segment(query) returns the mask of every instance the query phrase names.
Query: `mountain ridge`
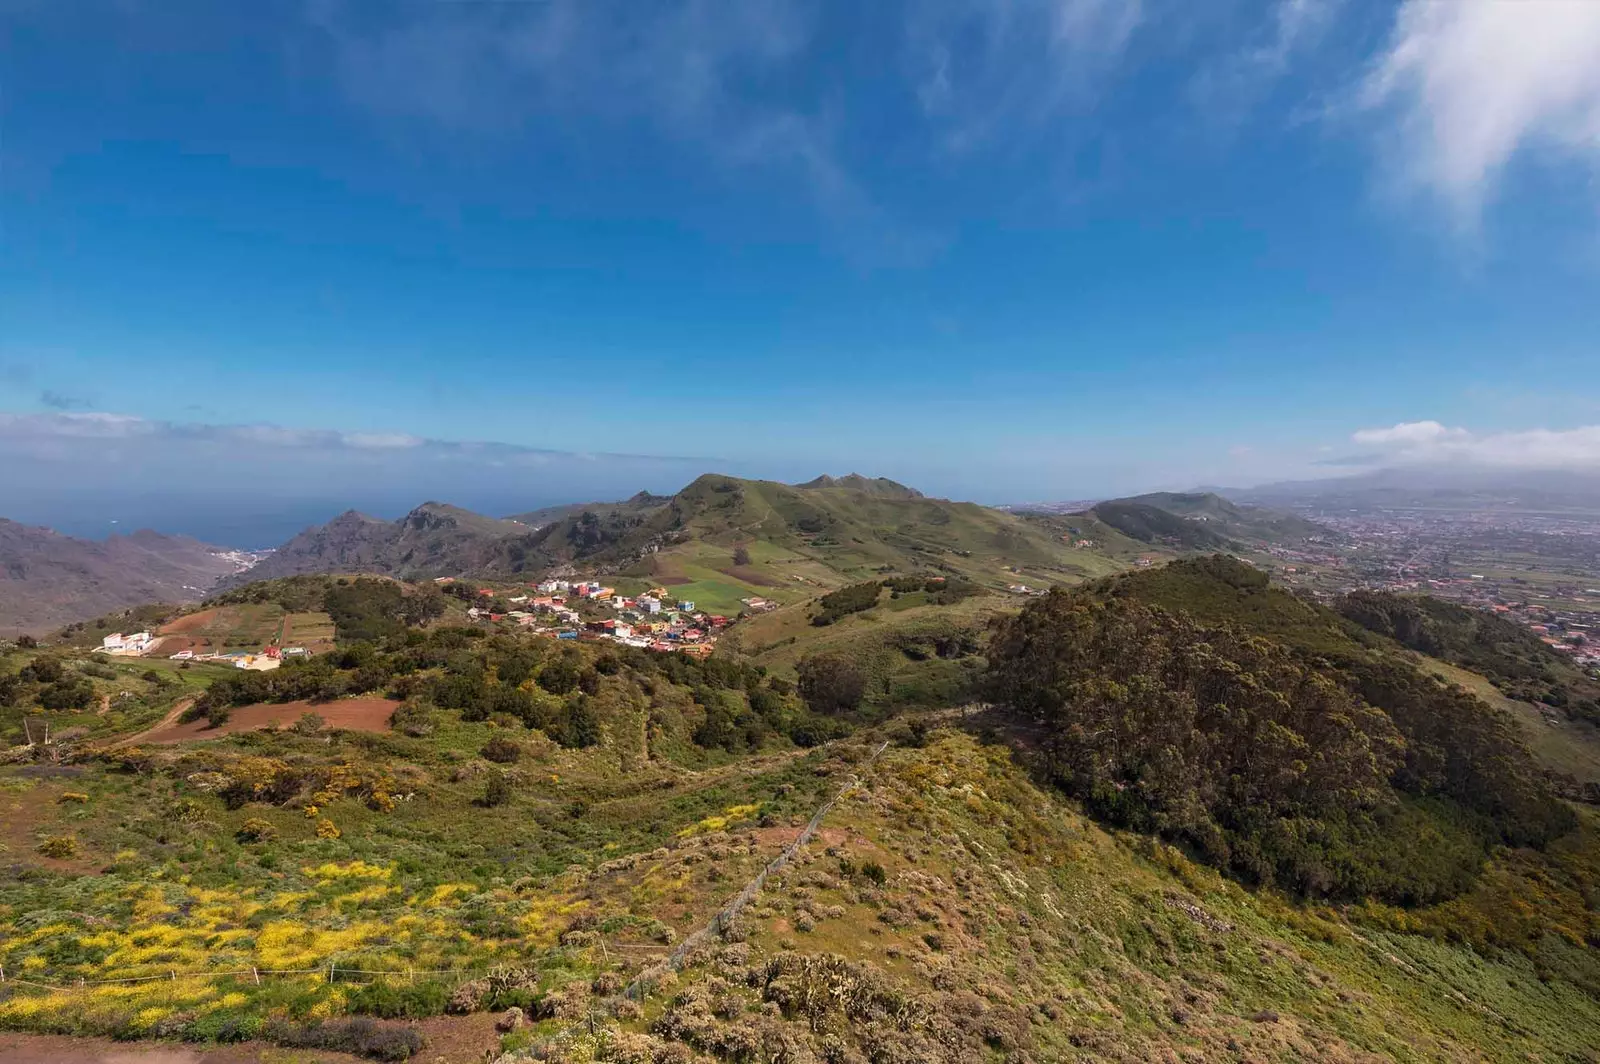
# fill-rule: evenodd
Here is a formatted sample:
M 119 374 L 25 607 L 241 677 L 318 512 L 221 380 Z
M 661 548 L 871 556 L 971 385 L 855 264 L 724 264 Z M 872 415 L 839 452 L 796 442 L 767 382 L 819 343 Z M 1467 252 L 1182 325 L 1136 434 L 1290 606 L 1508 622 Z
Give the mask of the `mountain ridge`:
M 197 602 L 220 581 L 249 567 L 255 556 L 191 539 L 143 529 L 99 541 L 80 539 L 40 526 L 31 526 L 0 517 L 0 633 L 37 633 L 71 622 L 154 601 Z

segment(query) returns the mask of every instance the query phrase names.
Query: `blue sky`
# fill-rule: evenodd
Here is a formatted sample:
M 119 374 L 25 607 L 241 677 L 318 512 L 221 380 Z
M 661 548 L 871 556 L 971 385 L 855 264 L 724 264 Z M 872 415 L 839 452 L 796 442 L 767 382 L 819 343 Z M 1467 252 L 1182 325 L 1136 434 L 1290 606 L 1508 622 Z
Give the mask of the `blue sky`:
M 352 454 L 387 456 L 356 474 L 259 479 L 277 497 L 393 509 L 435 487 L 481 505 L 673 486 L 697 466 L 786 478 L 857 469 L 988 502 L 1347 472 L 1353 464 L 1446 459 L 1529 466 L 1600 464 L 1599 244 L 1600 4 L 1068 1 L 882 3 L 268 3 L 0 2 L 0 452 L 49 470 L 31 481 L 11 472 L 9 510 L 48 520 L 61 486 L 179 493 L 204 461 L 332 470 Z M 540 474 L 466 461 L 457 443 L 529 448 Z M 450 454 L 441 483 L 416 475 L 417 457 Z

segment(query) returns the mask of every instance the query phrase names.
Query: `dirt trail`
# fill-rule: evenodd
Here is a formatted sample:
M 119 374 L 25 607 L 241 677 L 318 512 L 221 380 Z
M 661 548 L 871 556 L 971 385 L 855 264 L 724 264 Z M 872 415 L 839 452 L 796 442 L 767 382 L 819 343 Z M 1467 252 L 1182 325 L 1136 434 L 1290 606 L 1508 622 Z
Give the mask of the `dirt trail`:
M 180 716 L 196 702 L 198 696 L 189 696 L 178 700 L 159 722 L 145 730 L 111 744 L 107 749 L 115 749 L 136 744 L 154 734 L 175 726 Z
M 887 740 L 879 745 L 856 769 L 838 791 L 816 811 L 808 823 L 786 848 L 766 865 L 743 889 L 714 915 L 709 923 L 683 938 L 666 960 L 642 973 L 621 992 L 622 996 L 636 1000 L 641 1000 L 648 982 L 669 970 L 676 971 L 681 969 L 687 956 L 700 944 L 721 933 L 762 889 L 768 878 L 781 872 L 805 847 L 817 833 L 823 820 L 838 802 L 860 785 L 862 777 L 874 764 L 889 745 Z

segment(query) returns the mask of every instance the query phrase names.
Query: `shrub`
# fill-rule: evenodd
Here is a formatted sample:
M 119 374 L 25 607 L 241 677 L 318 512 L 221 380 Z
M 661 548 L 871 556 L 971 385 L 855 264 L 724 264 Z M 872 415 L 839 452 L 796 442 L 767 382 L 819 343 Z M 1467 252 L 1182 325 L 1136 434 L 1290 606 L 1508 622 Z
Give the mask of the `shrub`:
M 482 802 L 483 806 L 492 808 L 505 804 L 512 796 L 512 789 L 508 776 L 503 772 L 494 772 L 488 777 Z
M 49 836 L 39 844 L 37 848 L 39 853 L 46 857 L 57 859 L 67 859 L 76 855 L 78 851 L 78 844 L 76 839 L 69 835 Z
M 407 701 L 395 709 L 390 721 L 392 727 L 406 735 L 419 738 L 432 734 L 437 726 L 436 715 L 425 703 Z
M 318 821 L 316 832 L 318 838 L 332 840 L 340 838 L 342 833 L 338 827 L 328 818 L 323 818 Z
M 288 1048 L 317 1049 L 349 1053 L 389 1062 L 402 1062 L 410 1059 L 424 1046 L 423 1037 L 411 1027 L 395 1024 L 385 1024 L 363 1017 L 324 1022 L 309 1026 L 299 1026 L 284 1020 L 272 1020 L 264 1031 L 269 1040 Z
M 89 802 L 89 794 L 78 792 L 67 791 L 62 793 L 57 800 L 59 804 L 66 804 L 70 803 L 83 804 Z
M 862 877 L 878 886 L 883 886 L 887 880 L 887 873 L 883 866 L 877 861 L 866 861 L 861 865 L 859 870 Z
M 204 715 L 210 727 L 215 728 L 227 723 L 231 718 L 232 707 L 224 703 L 209 703 L 204 710 Z
M 314 712 L 306 712 L 291 726 L 291 730 L 300 735 L 314 735 L 326 728 L 326 719 Z
M 236 838 L 241 842 L 248 843 L 270 841 L 278 837 L 277 829 L 270 822 L 260 818 L 251 817 L 245 820 L 236 833 Z
M 503 736 L 494 736 L 480 751 L 480 755 L 487 760 L 500 764 L 512 764 L 519 760 L 523 752 L 522 747 L 511 739 Z
M 399 986 L 381 982 L 368 984 L 349 996 L 348 1005 L 351 1011 L 389 1019 L 425 1017 L 444 1013 L 450 992 L 441 984 L 432 981 L 408 986 Z

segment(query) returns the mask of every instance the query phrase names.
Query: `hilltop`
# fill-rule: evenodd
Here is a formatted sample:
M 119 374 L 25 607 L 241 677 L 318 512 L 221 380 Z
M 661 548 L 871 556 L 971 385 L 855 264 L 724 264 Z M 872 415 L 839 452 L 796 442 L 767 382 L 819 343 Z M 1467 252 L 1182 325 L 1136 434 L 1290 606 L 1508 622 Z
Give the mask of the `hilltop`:
M 0 517 L 0 635 L 28 632 L 37 634 L 55 626 L 114 610 L 158 601 L 189 602 L 198 600 L 222 579 L 250 568 L 255 556 L 181 537 L 144 530 L 99 541 L 76 539 L 46 528 L 27 526 Z
M 617 503 L 552 507 L 500 521 L 431 502 L 393 523 L 351 513 L 293 538 L 262 563 L 257 578 L 317 572 L 368 572 L 408 579 L 442 576 L 518 579 L 571 567 L 663 583 L 681 597 L 736 612 L 741 598 L 765 597 L 781 603 L 797 602 L 866 575 L 882 572 L 940 571 L 1001 587 L 1011 583 L 1073 581 L 1114 571 L 1120 564 L 1104 553 L 1070 547 L 1061 532 L 1040 521 L 972 504 L 930 498 L 892 481 L 858 476 L 821 477 L 800 486 L 706 474 L 668 498 L 643 493 Z

